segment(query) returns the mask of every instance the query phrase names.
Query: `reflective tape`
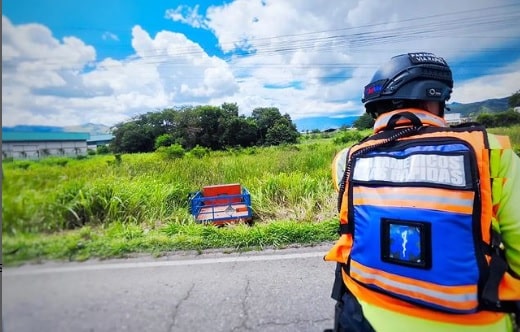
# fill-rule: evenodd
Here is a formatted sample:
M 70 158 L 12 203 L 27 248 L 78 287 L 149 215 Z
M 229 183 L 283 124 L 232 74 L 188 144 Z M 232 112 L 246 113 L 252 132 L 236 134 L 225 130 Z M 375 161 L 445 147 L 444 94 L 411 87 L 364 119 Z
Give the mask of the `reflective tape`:
M 430 188 L 388 187 L 382 187 L 374 188 L 370 187 L 356 186 L 354 189 L 353 201 L 354 205 L 364 205 L 381 206 L 400 207 L 404 206 L 409 207 L 435 209 L 435 210 L 460 213 L 465 214 L 472 214 L 474 202 L 475 193 L 471 191 L 460 191 L 445 189 Z
M 475 310 L 478 305 L 477 296 L 477 285 L 446 286 L 413 279 L 387 273 L 383 271 L 369 268 L 353 260 L 351 260 L 350 273 L 351 277 L 367 285 L 374 285 L 388 292 L 440 306 L 454 311 L 465 312 L 471 312 Z

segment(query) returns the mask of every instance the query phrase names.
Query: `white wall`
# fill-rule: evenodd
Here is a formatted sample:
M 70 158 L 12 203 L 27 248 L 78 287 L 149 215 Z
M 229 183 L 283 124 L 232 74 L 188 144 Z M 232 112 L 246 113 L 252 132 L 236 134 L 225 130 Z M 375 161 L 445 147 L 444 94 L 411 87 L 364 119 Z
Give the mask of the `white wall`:
M 44 141 L 40 142 L 2 142 L 2 153 L 3 157 L 12 157 L 15 159 L 37 159 L 49 156 L 70 156 L 87 155 L 87 145 L 86 141 Z

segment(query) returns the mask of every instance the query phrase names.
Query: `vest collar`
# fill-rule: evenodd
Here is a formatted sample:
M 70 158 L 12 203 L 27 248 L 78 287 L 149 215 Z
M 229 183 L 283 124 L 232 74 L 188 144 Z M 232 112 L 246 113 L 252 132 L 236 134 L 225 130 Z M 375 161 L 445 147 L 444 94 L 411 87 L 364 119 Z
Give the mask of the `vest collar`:
M 374 133 L 378 133 L 386 128 L 391 117 L 395 114 L 406 111 L 414 113 L 421 121 L 424 126 L 447 127 L 447 123 L 444 119 L 424 110 L 412 108 L 408 108 L 406 109 L 401 109 L 381 114 L 376 120 L 374 126 Z M 403 127 L 409 126 L 410 124 L 409 120 L 403 118 L 397 122 L 398 126 Z

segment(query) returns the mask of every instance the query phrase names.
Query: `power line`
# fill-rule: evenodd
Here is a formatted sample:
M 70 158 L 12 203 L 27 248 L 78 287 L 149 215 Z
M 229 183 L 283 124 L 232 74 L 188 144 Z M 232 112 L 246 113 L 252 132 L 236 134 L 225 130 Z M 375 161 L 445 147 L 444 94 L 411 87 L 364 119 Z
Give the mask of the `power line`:
M 500 6 L 441 14 L 405 19 L 392 24 L 410 23 L 409 25 L 383 29 L 389 22 L 371 24 L 362 26 L 327 30 L 288 35 L 251 39 L 256 42 L 254 53 L 236 54 L 228 55 L 223 59 L 236 68 L 249 68 L 245 65 L 236 65 L 237 60 L 254 55 L 268 56 L 285 54 L 297 51 L 313 50 L 319 52 L 333 51 L 341 47 L 347 48 L 349 53 L 360 53 L 364 48 L 391 44 L 423 38 L 441 38 L 459 33 L 456 38 L 480 39 L 487 38 L 511 38 L 511 36 L 494 36 L 474 35 L 472 28 L 476 26 L 500 29 L 509 28 L 516 25 L 520 17 L 520 7 L 510 4 Z M 170 66 L 185 66 L 182 62 L 178 64 L 174 62 L 176 58 L 180 59 L 205 54 L 203 50 L 195 46 L 178 50 L 174 55 L 166 53 L 166 49 L 157 49 L 153 52 L 157 54 L 142 55 L 118 61 L 138 61 L 142 64 L 158 64 Z M 59 58 L 49 59 L 20 58 L 12 59 L 4 57 L 2 62 L 7 64 L 28 61 L 40 61 L 42 65 L 57 66 L 62 64 Z M 335 68 L 356 68 L 375 65 L 366 63 L 348 63 Z M 485 17 L 480 15 L 480 10 L 490 11 L 510 7 L 515 7 L 505 14 L 487 12 Z M 305 65 L 298 65 L 302 68 L 329 67 L 335 66 L 337 64 L 309 64 Z M 322 35 L 325 33 L 348 32 L 352 34 L 342 34 Z M 296 65 L 278 64 L 280 66 L 296 68 Z M 483 52 L 494 52 L 494 48 L 486 48 Z M 111 65 L 104 64 L 100 68 L 110 69 Z M 471 14 L 468 16 L 449 18 L 461 14 Z M 448 19 L 428 21 L 439 17 Z M 479 46 L 474 45 L 474 50 L 481 51 Z M 274 68 L 277 64 L 264 64 Z M 469 32 L 473 35 L 463 35 L 462 32 Z M 520 50 L 517 48 L 509 48 L 514 52 Z M 369 29 L 379 26 L 379 30 Z M 470 16 L 476 12 L 478 16 Z M 251 66 L 259 67 L 259 63 Z M 479 62 L 475 66 L 483 63 Z

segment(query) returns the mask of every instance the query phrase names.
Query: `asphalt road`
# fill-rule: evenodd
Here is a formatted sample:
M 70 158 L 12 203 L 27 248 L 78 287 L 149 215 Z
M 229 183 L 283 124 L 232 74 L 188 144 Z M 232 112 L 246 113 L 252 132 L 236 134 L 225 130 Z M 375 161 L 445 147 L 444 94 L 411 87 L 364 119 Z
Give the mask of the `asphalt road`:
M 274 331 L 320 331 L 333 325 L 334 302 L 329 298 L 335 267 L 333 263 L 321 259 L 331 244 L 309 248 L 298 248 L 245 253 L 205 253 L 200 255 L 187 253 L 158 258 L 143 257 L 130 259 L 76 263 L 48 263 L 4 269 L 2 273 L 2 303 L 4 332 L 46 331 L 162 331 Z

